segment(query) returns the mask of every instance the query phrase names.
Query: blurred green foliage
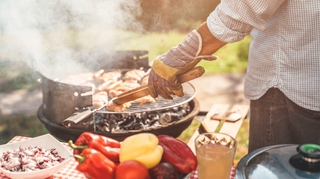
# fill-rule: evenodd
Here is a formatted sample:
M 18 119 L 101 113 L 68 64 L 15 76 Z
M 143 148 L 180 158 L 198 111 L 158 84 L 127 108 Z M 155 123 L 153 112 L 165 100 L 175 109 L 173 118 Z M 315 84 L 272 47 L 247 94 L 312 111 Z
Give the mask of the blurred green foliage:
M 129 37 L 124 39 L 124 41 L 117 44 L 116 49 L 119 50 L 147 50 L 149 53 L 149 60 L 151 61 L 158 56 L 166 52 L 183 40 L 188 34 L 176 30 L 172 30 L 167 32 L 152 32 L 145 34 L 141 34 L 134 32 L 124 32 L 124 37 Z M 223 47 L 213 54 L 219 58 L 215 61 L 201 61 L 199 65 L 204 66 L 206 73 L 216 73 L 245 72 L 247 67 L 249 46 L 250 40 L 250 36 L 246 36 L 244 39 L 238 42 L 228 44 Z M 133 37 L 135 38 L 128 38 Z
M 1 136 L 0 140 L 0 144 L 2 144 L 6 143 L 10 140 L 15 136 L 19 136 L 34 137 L 44 134 L 48 133 L 47 129 L 44 126 L 37 118 L 38 117 L 33 115 L 29 116 L 24 116 L 22 117 L 18 115 L 13 115 L 15 116 L 9 116 L 4 119 L 0 119 L 0 136 Z
M 21 89 L 33 89 L 37 88 L 41 85 L 36 79 L 40 78 L 40 75 L 36 72 L 24 65 L 24 64 L 11 61 L 7 60 L 0 59 L 0 92 L 8 92 Z

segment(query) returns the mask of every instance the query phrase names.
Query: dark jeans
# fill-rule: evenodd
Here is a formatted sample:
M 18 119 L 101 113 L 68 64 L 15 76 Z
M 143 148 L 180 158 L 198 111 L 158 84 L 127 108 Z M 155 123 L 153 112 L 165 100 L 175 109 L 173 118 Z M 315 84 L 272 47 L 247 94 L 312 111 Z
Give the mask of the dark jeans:
M 270 88 L 260 99 L 251 101 L 250 106 L 250 122 L 249 145 L 249 152 L 262 147 L 279 144 L 292 144 L 313 143 L 320 144 L 320 111 L 312 111 L 299 106 L 290 100 L 277 88 Z

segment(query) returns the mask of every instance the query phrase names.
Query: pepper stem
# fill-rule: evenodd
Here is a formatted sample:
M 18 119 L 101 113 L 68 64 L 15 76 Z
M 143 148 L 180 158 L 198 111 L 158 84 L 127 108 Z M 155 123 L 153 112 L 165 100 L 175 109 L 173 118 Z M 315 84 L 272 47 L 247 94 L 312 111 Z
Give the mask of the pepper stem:
M 74 155 L 74 158 L 80 163 L 78 164 L 82 164 L 84 162 L 85 158 L 85 156 L 78 155 Z
M 76 149 L 82 150 L 88 147 L 86 146 L 88 145 L 76 145 L 71 141 L 73 140 L 69 140 L 68 143 L 71 148 Z

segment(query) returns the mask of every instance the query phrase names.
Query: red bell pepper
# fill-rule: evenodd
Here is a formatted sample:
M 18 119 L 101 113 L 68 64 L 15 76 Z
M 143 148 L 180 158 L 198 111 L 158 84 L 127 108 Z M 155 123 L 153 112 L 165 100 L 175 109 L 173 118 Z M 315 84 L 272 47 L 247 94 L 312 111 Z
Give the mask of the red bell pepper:
M 136 160 L 127 160 L 125 161 L 120 163 L 117 167 L 115 174 L 115 179 L 150 179 L 150 177 L 148 169 L 145 165 L 140 162 Z
M 117 167 L 115 163 L 110 160 L 97 150 L 89 148 L 85 148 L 80 155 L 74 155 L 74 158 L 80 163 L 76 166 L 76 170 L 77 170 L 85 175 L 91 179 L 114 179 L 116 168 Z
M 157 136 L 159 140 L 159 145 L 163 147 L 163 153 L 162 160 L 171 164 L 180 172 L 184 174 L 187 174 L 197 169 L 197 161 L 196 157 L 192 151 L 187 144 L 171 136 L 165 135 L 160 135 L 158 136 Z
M 69 142 L 69 146 L 74 149 L 73 153 L 75 154 L 79 154 L 83 151 L 82 150 L 88 147 L 96 150 L 100 152 L 108 158 L 114 162 L 118 163 L 119 161 L 120 146 L 120 142 L 114 139 L 104 136 L 87 132 L 83 132 L 77 139 L 74 144 L 70 140 Z

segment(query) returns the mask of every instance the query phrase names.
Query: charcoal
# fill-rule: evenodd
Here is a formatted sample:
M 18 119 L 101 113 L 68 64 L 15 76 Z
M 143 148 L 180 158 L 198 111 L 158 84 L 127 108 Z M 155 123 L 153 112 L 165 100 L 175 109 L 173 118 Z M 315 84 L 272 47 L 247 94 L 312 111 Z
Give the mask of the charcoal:
M 152 120 L 150 119 L 144 119 L 143 124 L 144 122 L 144 125 L 148 126 L 148 124 L 149 126 Z
M 162 126 L 159 121 L 160 120 L 155 120 L 151 121 L 149 128 L 156 128 L 160 126 Z
M 109 128 L 108 128 L 107 124 L 100 124 L 96 126 L 97 131 L 101 131 L 110 132 Z
M 113 113 L 99 113 L 95 114 L 94 119 L 95 129 L 96 131 L 111 132 L 120 132 L 134 130 L 138 130 L 151 128 L 156 128 L 169 125 L 174 122 L 178 121 L 187 115 L 190 111 L 190 107 L 187 103 L 182 105 L 178 106 L 172 108 L 159 111 L 146 112 L 136 113 L 125 113 L 121 114 Z
M 126 130 L 137 130 L 142 129 L 142 124 L 140 123 L 134 123 Z
M 172 117 L 168 114 L 167 113 L 162 115 L 161 115 L 159 119 L 160 124 L 163 125 L 167 125 L 172 122 Z
M 110 131 L 114 130 L 112 129 L 117 129 L 118 125 L 118 120 L 117 122 L 116 118 L 112 118 L 108 119 L 104 119 L 103 122 L 104 124 L 108 124 L 109 130 Z
M 127 118 L 125 118 L 123 122 L 118 124 L 118 127 L 119 125 L 120 129 L 129 130 L 136 129 L 137 127 L 137 125 L 138 123 L 141 128 L 141 124 L 139 124 L 135 118 L 129 117 Z

